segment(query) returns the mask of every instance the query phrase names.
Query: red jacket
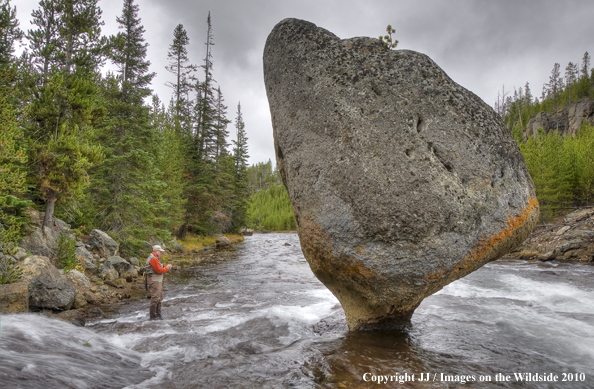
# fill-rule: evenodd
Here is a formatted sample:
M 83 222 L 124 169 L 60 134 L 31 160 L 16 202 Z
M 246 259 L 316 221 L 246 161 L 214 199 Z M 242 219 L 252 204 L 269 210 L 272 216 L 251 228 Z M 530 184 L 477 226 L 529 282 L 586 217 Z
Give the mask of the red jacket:
M 166 273 L 169 269 L 167 267 L 163 267 L 156 255 L 153 253 L 155 252 L 151 253 L 153 256 L 151 259 L 149 264 L 150 264 L 155 273 L 160 274 Z

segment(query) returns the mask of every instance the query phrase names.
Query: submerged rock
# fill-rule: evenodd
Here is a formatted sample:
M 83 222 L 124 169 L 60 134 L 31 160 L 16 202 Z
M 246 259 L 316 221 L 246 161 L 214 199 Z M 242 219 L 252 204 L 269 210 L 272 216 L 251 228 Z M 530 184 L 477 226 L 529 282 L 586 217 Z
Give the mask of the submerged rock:
M 271 111 L 277 163 L 295 213 L 302 250 L 314 273 L 342 303 L 350 330 L 398 328 L 407 323 L 422 300 L 451 282 L 498 258 L 523 241 L 533 229 L 539 214 L 534 188 L 523 158 L 509 131 L 494 111 L 475 95 L 454 82 L 426 55 L 407 50 L 390 51 L 376 39 L 358 38 L 343 40 L 309 22 L 286 18 L 269 34 L 264 52 L 264 77 Z

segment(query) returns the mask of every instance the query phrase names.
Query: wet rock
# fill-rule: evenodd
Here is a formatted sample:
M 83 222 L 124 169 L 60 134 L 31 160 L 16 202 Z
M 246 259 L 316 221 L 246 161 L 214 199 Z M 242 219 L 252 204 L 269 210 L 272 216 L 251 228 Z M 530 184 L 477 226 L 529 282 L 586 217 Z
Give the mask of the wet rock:
M 0 315 L 4 314 L 19 313 L 25 313 L 29 311 L 29 301 L 28 282 L 19 282 L 10 284 L 0 285 Z
M 97 253 L 99 256 L 107 258 L 108 257 L 117 255 L 119 248 L 118 243 L 109 236 L 109 235 L 102 231 L 95 229 L 90 233 L 87 244 L 89 245 L 91 251 Z
M 84 327 L 86 323 L 86 320 L 84 312 L 78 309 L 73 310 L 69 310 L 64 312 L 59 313 L 56 317 L 60 320 L 67 322 L 80 327 Z
M 105 316 L 103 312 L 100 308 L 96 307 L 91 307 L 86 310 L 86 316 L 87 320 L 96 320 L 105 318 Z
M 341 40 L 333 34 L 306 21 L 287 19 L 278 24 L 268 37 L 264 52 L 264 77 L 272 118 L 277 164 L 294 209 L 302 250 L 314 273 L 341 301 L 350 330 L 400 328 L 407 323 L 421 301 L 451 282 L 498 258 L 523 241 L 533 229 L 539 214 L 534 188 L 523 158 L 510 132 L 494 111 L 475 95 L 454 82 L 428 56 L 408 50 L 389 50 L 376 39 L 360 38 Z

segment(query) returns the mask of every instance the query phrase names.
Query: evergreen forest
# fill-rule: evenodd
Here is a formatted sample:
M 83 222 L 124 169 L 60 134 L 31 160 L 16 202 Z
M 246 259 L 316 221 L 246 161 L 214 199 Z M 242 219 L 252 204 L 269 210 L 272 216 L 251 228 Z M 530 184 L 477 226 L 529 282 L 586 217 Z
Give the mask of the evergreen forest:
M 30 31 L 21 31 L 16 5 L 9 0 L 0 0 L 0 237 L 3 242 L 18 241 L 26 232 L 28 206 L 45 213 L 44 226 L 51 226 L 55 216 L 69 223 L 83 236 L 96 228 L 105 231 L 118 241 L 123 255 L 134 255 L 146 241 L 183 237 L 188 233 L 203 235 L 221 232 L 221 226 L 215 214 L 224 214 L 227 232 L 239 231 L 247 222 L 249 197 L 247 136 L 240 103 L 234 113 L 229 113 L 221 87 L 213 77 L 214 60 L 213 56 L 214 34 L 210 14 L 205 15 L 206 25 L 203 38 L 204 56 L 198 63 L 188 57 L 189 36 L 181 23 L 174 29 L 167 55 L 168 64 L 164 70 L 171 73 L 171 95 L 162 100 L 149 89 L 155 75 L 147 58 L 147 46 L 136 0 L 122 0 L 122 9 L 117 19 L 119 33 L 107 37 L 102 34 L 102 12 L 97 0 L 41 0 L 30 17 L 33 27 Z M 14 54 L 17 43 L 25 47 L 21 55 Z M 116 70 L 104 74 L 105 65 Z
M 296 229 L 296 225 L 295 218 L 287 191 L 281 180 L 278 170 L 273 166 L 270 160 L 268 162 L 262 163 L 258 163 L 249 167 L 247 172 L 249 183 L 252 193 L 251 200 L 248 207 L 247 218 L 247 225 L 252 228 L 259 231 L 291 231 Z
M 533 96 L 528 83 L 523 87 L 513 91 L 513 95 L 503 87 L 496 100 L 495 108 L 511 131 L 523 154 L 535 185 L 537 197 L 541 207 L 541 220 L 547 220 L 569 211 L 575 207 L 592 205 L 594 201 L 594 126 L 584 121 L 576 134 L 561 134 L 557 131 L 545 132 L 542 128 L 538 128 L 538 134 L 530 135 L 523 133 L 528 121 L 541 112 L 555 114 L 581 99 L 594 100 L 594 69 L 590 68 L 591 57 L 587 51 L 578 63 L 569 62 L 562 75 L 560 63 L 555 63 L 548 81 L 544 84 L 540 98 Z

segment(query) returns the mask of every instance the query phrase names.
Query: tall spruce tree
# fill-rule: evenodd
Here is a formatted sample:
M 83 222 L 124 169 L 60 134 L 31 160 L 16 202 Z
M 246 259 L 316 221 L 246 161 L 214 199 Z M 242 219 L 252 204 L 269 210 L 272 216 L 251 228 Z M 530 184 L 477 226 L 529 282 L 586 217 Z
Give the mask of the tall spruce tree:
M 120 242 L 133 246 L 122 249 L 134 249 L 134 243 L 148 240 L 151 236 L 161 237 L 167 234 L 164 228 L 168 225 L 164 211 L 167 206 L 162 195 L 165 185 L 159 165 L 159 161 L 167 146 L 159 143 L 162 139 L 151 123 L 150 107 L 143 100 L 152 94 L 149 85 L 155 74 L 149 71 L 150 62 L 146 60 L 147 44 L 144 39 L 144 28 L 138 15 L 139 6 L 132 0 L 124 0 L 122 14 L 116 19 L 121 31 L 116 35 L 109 38 L 109 59 L 117 68 L 117 74 L 108 74 L 104 84 L 104 99 L 108 112 L 104 120 L 99 139 L 106 151 L 106 159 L 95 176 L 95 183 L 92 191 L 95 204 L 100 210 L 100 225 L 116 236 Z
M 174 121 L 179 131 L 185 133 L 187 137 L 191 137 L 191 110 L 190 93 L 194 79 L 193 72 L 197 70 L 196 65 L 191 64 L 188 55 L 187 47 L 189 44 L 189 39 L 185 30 L 182 24 L 178 24 L 174 30 L 174 34 L 173 41 L 169 48 L 167 56 L 169 63 L 166 67 L 166 70 L 175 75 L 176 79 L 175 83 L 169 82 L 165 84 L 173 89 L 175 105 L 174 114 Z
M 238 231 L 242 227 L 246 225 L 247 217 L 247 210 L 249 201 L 250 191 L 247 171 L 248 165 L 247 161 L 249 157 L 248 153 L 247 136 L 240 103 L 238 103 L 237 110 L 237 114 L 235 122 L 236 132 L 236 139 L 232 141 L 234 146 L 233 151 L 234 165 L 235 169 L 234 186 L 235 199 L 234 200 L 234 209 L 232 221 L 233 228 Z

